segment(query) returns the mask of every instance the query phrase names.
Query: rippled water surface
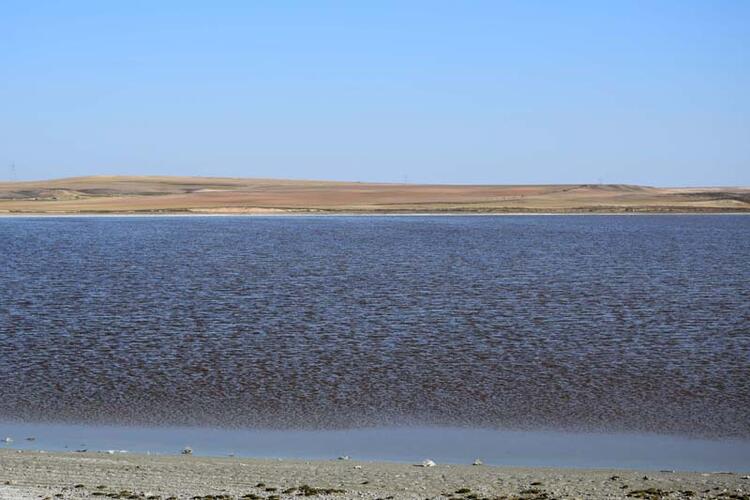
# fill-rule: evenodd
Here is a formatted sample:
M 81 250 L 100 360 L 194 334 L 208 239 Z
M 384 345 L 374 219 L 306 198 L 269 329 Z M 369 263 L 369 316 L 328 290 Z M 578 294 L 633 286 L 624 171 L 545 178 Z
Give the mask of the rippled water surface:
M 750 438 L 750 216 L 511 216 L 507 217 L 303 217 L 0 218 L 0 419 L 89 423 L 161 424 L 291 428 L 345 428 L 374 425 L 441 425 L 517 429 L 637 431 Z

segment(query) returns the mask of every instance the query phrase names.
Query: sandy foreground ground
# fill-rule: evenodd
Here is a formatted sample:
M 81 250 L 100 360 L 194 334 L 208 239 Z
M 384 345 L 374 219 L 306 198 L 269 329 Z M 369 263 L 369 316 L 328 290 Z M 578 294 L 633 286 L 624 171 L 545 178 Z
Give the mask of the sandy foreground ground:
M 350 460 L 313 461 L 154 455 L 91 453 L 49 453 L 0 449 L 0 500 L 33 499 L 126 498 L 226 500 L 231 499 L 286 499 L 307 496 L 320 498 L 401 499 L 531 499 L 698 498 L 727 499 L 750 499 L 750 477 L 744 473 L 601 470 L 507 468 L 480 465 L 438 465 L 425 467 L 408 464 L 365 462 Z

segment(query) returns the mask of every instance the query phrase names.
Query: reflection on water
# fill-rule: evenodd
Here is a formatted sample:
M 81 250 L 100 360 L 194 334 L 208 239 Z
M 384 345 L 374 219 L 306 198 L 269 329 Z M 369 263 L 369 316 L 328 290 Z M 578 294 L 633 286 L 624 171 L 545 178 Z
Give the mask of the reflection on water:
M 0 418 L 31 421 L 191 425 L 267 428 L 348 428 L 371 425 L 445 425 L 490 428 L 631 431 L 710 436 L 750 437 L 750 218 L 738 216 L 558 216 L 552 217 L 118 218 L 0 219 Z
M 294 431 L 238 430 L 198 428 L 158 428 L 0 423 L 0 434 L 17 436 L 11 447 L 19 449 L 43 449 L 49 451 L 103 451 L 176 454 L 189 445 L 197 455 L 266 458 L 331 459 L 347 455 L 356 460 L 371 460 L 419 463 L 428 458 L 440 463 L 470 464 L 478 457 L 486 464 L 525 467 L 617 468 L 694 471 L 730 471 L 745 472 L 750 470 L 750 442 L 737 440 L 709 440 L 657 435 L 597 434 L 521 431 L 500 431 L 454 428 L 383 428 L 329 431 Z M 34 437 L 35 441 L 27 441 L 25 437 Z

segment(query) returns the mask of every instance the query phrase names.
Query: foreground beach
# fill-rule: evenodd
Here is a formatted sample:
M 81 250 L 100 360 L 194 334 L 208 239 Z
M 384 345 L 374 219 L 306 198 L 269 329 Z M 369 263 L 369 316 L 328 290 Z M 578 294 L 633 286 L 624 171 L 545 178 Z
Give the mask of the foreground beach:
M 438 465 L 426 467 L 400 463 L 364 462 L 350 460 L 312 461 L 155 455 L 92 453 L 53 453 L 0 449 L 0 497 L 4 500 L 50 498 L 101 498 L 252 499 L 277 499 L 310 496 L 321 498 L 407 499 L 440 498 L 572 499 L 577 498 L 693 498 L 750 499 L 750 478 L 745 473 L 596 470 L 539 468 L 504 468 L 481 465 Z

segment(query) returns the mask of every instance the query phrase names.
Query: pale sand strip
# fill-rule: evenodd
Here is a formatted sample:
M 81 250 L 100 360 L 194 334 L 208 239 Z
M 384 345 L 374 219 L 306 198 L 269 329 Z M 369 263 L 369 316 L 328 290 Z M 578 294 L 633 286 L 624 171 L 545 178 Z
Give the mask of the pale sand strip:
M 9 450 L 0 450 L 0 500 L 51 498 L 75 499 L 82 498 L 145 498 L 149 495 L 163 499 L 171 497 L 183 499 L 196 497 L 223 498 L 300 498 L 299 489 L 284 494 L 285 489 L 307 485 L 314 488 L 344 490 L 345 494 L 307 491 L 317 498 L 356 498 L 371 499 L 391 497 L 398 499 L 446 498 L 451 494 L 454 499 L 490 498 L 546 499 L 557 498 L 605 499 L 628 498 L 627 494 L 639 490 L 661 491 L 664 496 L 643 496 L 639 498 L 683 498 L 750 499 L 750 478 L 744 474 L 659 472 L 610 470 L 539 469 L 439 464 L 433 467 L 418 467 L 408 464 L 362 462 L 351 460 L 317 461 L 285 460 L 265 460 L 187 456 L 86 453 L 49 453 Z

